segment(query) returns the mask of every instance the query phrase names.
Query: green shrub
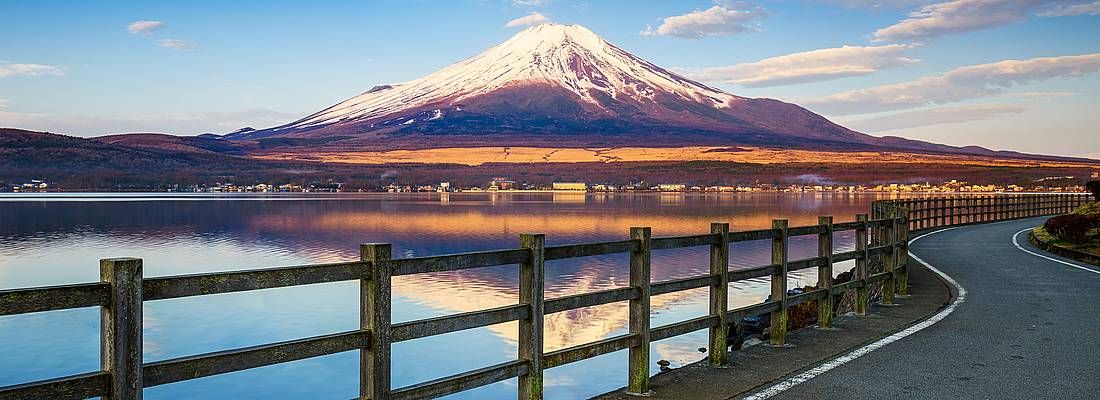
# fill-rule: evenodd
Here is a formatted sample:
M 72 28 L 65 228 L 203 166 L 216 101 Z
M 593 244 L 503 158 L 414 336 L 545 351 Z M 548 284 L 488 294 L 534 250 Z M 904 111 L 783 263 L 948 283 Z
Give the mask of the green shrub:
M 1044 223 L 1044 229 L 1051 234 L 1061 239 L 1071 243 L 1083 243 L 1087 241 L 1089 231 L 1097 227 L 1100 220 L 1093 217 L 1077 214 L 1068 214 L 1051 218 Z
M 1088 217 L 1100 219 L 1100 202 L 1089 202 L 1079 207 L 1072 212 L 1072 214 L 1082 215 Z

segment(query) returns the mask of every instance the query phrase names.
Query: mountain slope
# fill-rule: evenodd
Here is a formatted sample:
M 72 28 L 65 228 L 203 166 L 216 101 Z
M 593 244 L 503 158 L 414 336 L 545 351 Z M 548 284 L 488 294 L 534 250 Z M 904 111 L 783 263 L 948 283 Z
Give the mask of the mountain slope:
M 855 144 L 876 144 L 877 138 L 851 131 L 801 107 L 776 100 L 739 97 L 695 82 L 637 57 L 608 42 L 582 26 L 545 24 L 526 29 L 507 41 L 480 54 L 419 79 L 405 83 L 378 86 L 362 94 L 294 122 L 273 128 L 230 134 L 225 138 L 235 140 L 274 137 L 303 137 L 348 136 L 348 143 L 398 149 L 414 143 L 430 147 L 477 144 L 487 136 L 517 144 L 530 144 L 530 140 L 558 142 L 561 135 L 571 145 L 628 143 L 705 144 L 836 142 Z

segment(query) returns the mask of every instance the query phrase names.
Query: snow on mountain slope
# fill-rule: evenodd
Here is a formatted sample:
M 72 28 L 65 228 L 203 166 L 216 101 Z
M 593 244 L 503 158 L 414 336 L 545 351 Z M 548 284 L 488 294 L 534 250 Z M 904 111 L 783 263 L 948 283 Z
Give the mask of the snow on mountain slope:
M 509 40 L 478 55 L 411 82 L 381 86 L 296 122 L 286 128 L 300 128 L 384 116 L 390 113 L 443 101 L 458 103 L 517 83 L 553 85 L 563 87 L 593 106 L 601 105 L 591 92 L 598 91 L 612 97 L 627 96 L 639 101 L 652 100 L 657 89 L 701 102 L 708 102 L 717 107 L 723 107 L 736 97 L 691 81 L 637 58 L 607 42 L 586 28 L 575 25 L 543 24 L 526 29 Z
M 580 25 L 543 24 L 525 29 L 508 40 L 477 55 L 419 79 L 403 83 L 377 86 L 362 94 L 294 122 L 274 128 L 226 135 L 227 139 L 252 139 L 268 137 L 408 137 L 412 135 L 431 135 L 434 141 L 456 140 L 453 135 L 532 134 L 543 138 L 567 134 L 574 143 L 582 143 L 585 135 L 621 136 L 627 140 L 644 140 L 643 135 L 665 135 L 655 138 L 663 143 L 680 134 L 699 135 L 710 142 L 734 142 L 746 137 L 775 142 L 780 137 L 864 144 L 872 143 L 875 138 L 848 130 L 798 106 L 776 100 L 743 98 L 700 84 L 637 57 L 612 44 Z

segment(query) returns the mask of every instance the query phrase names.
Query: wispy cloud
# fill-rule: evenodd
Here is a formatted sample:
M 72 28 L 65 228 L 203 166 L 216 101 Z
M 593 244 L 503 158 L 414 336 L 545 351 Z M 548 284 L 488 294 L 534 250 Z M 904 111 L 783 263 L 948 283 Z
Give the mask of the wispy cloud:
M 859 114 L 914 108 L 930 105 L 936 105 L 1002 94 L 1005 89 L 1034 82 L 1061 77 L 1079 76 L 1100 71 L 1100 53 L 1082 55 L 1036 58 L 1021 60 L 1008 60 L 958 68 L 939 75 L 929 76 L 912 81 L 844 92 L 817 99 L 811 99 L 801 102 L 814 110 L 834 115 Z
M 166 25 L 162 22 L 153 20 L 139 20 L 128 25 L 127 31 L 132 34 L 148 35 L 155 31 L 162 29 Z
M 874 32 L 873 41 L 921 41 L 953 33 L 957 33 L 984 29 L 1025 20 L 1034 9 L 1046 5 L 1059 3 L 1065 0 L 955 0 L 927 5 L 912 13 L 904 20 Z
M 839 5 L 848 8 L 862 8 L 875 10 L 884 9 L 896 9 L 926 5 L 935 1 L 929 0 L 813 0 L 813 2 L 819 3 Z
M 18 127 L 24 129 L 61 133 L 85 137 L 119 133 L 148 132 L 158 132 L 185 135 L 209 132 L 224 133 L 246 126 L 261 128 L 279 125 L 301 116 L 301 113 L 288 113 L 264 109 L 251 109 L 231 112 L 194 112 L 153 115 L 131 118 L 96 117 L 90 116 L 30 113 L 21 113 L 0 111 L 0 126 Z
M 189 50 L 194 49 L 198 47 L 196 43 L 190 41 L 175 39 L 161 39 L 158 43 L 159 46 L 178 50 Z
M 518 7 L 538 7 L 548 5 L 553 0 L 512 0 L 512 4 Z
M 509 28 L 524 26 L 531 26 L 550 22 L 549 18 L 538 12 L 532 12 L 531 14 L 511 20 L 504 25 Z
M 1043 11 L 1037 14 L 1043 17 L 1059 17 L 1066 16 L 1089 15 L 1100 15 L 1100 1 L 1095 1 L 1090 3 L 1072 4 L 1059 4 L 1055 5 L 1049 9 Z
M 971 105 L 952 107 L 940 107 L 922 110 L 900 112 L 887 115 L 864 119 L 845 121 L 845 126 L 863 132 L 873 133 L 901 129 L 944 124 L 953 124 L 992 119 L 1007 114 L 1017 114 L 1026 111 L 1027 107 L 1012 105 Z
M 1016 92 L 1003 94 L 1002 97 L 1017 98 L 1051 98 L 1075 96 L 1078 93 L 1065 91 L 1041 91 L 1039 92 Z
M 64 75 L 64 71 L 62 68 L 54 66 L 37 64 L 20 64 L 10 63 L 8 64 L 0 64 L 0 78 L 3 78 L 13 76 L 30 76 L 53 75 Z
M 903 54 L 913 46 L 895 44 L 880 46 L 846 46 L 808 51 L 769 58 L 754 62 L 722 67 L 707 68 L 695 71 L 687 71 L 686 75 L 698 80 L 736 84 L 748 87 L 759 87 L 776 86 L 826 80 L 871 74 L 879 70 L 902 67 L 919 61 Z
M 757 21 L 765 16 L 765 12 L 759 8 L 739 10 L 726 5 L 716 5 L 708 9 L 694 11 L 686 14 L 663 18 L 662 22 L 656 29 L 648 27 L 640 33 L 644 36 L 672 36 L 684 38 L 700 38 L 710 36 L 730 35 L 740 33 L 758 31 Z

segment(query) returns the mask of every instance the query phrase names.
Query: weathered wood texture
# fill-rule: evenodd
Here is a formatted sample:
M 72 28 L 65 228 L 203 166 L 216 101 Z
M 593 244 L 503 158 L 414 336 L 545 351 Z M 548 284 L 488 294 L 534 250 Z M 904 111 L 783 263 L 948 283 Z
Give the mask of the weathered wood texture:
M 391 258 L 392 246 L 388 244 L 363 244 L 360 248 L 361 259 L 371 263 L 369 278 L 360 280 L 360 329 L 371 332 L 370 341 L 367 347 L 360 350 L 360 399 L 383 400 L 390 400 L 391 334 L 391 281 L 392 263 Z
M 111 374 L 106 371 L 88 373 L 21 384 L 0 388 L 0 400 L 53 399 L 83 399 L 95 397 L 106 397 L 110 393 L 112 381 Z
M 728 283 L 729 249 L 730 245 L 729 238 L 729 223 L 711 223 L 711 234 L 717 236 L 717 241 L 710 246 L 710 277 L 712 281 L 709 287 L 709 317 L 714 318 L 714 324 L 710 328 L 708 334 L 708 358 L 711 366 L 721 366 L 727 364 L 727 328 L 726 311 L 728 307 Z
M 866 314 L 870 287 L 883 281 L 884 303 L 907 292 L 907 241 L 912 230 L 1067 212 L 1089 200 L 1082 194 L 1054 194 L 1046 195 L 995 195 L 874 201 L 872 218 L 860 213 L 855 221 L 834 223 L 831 217 L 820 217 L 816 225 L 789 228 L 785 220 L 774 220 L 772 228 L 729 233 L 728 223 L 713 223 L 708 234 L 653 238 L 650 228 L 632 228 L 629 240 L 548 246 L 543 235 L 520 235 L 520 248 L 392 260 L 390 244 L 363 244 L 359 261 L 141 279 L 141 259 L 109 259 L 101 261 L 101 282 L 0 291 L 0 316 L 86 307 L 102 307 L 101 371 L 0 388 L 0 400 L 30 398 L 72 398 L 141 399 L 143 388 L 352 350 L 360 351 L 360 398 L 377 400 L 428 398 L 451 394 L 518 376 L 520 400 L 543 398 L 543 370 L 617 351 L 628 350 L 627 391 L 640 394 L 649 393 L 650 342 L 707 328 L 710 365 L 719 367 L 727 362 L 726 328 L 745 317 L 772 313 L 771 343 L 784 344 L 787 308 L 808 301 L 819 301 L 819 325 L 830 326 L 833 297 L 855 289 L 858 314 Z M 142 365 L 141 304 L 146 301 L 342 281 L 359 280 L 361 292 L 361 322 L 358 330 L 177 358 Z M 391 276 L 477 268 L 498 265 L 519 265 L 519 297 L 516 304 L 395 324 L 390 324 Z M 515 360 L 393 390 L 390 385 L 391 343 L 518 320 L 518 354 Z M 622 301 L 629 301 L 629 333 L 550 352 L 543 353 L 543 315 Z M 630 266 L 629 286 L 544 300 L 545 261 L 549 260 L 628 253 Z M 707 274 L 651 283 L 651 251 L 709 245 L 711 265 Z M 650 327 L 650 297 L 706 287 L 709 291 L 709 314 L 656 327 Z M 772 264 L 729 271 L 730 243 L 771 239 Z M 771 300 L 728 310 L 728 283 L 770 277 L 772 284 Z M 789 272 L 817 267 L 819 289 L 787 297 L 786 286 Z M 789 261 L 788 238 L 800 235 L 817 235 L 818 256 Z M 849 260 L 856 261 L 855 275 L 850 282 L 832 283 L 833 263 Z M 855 230 L 855 251 L 834 252 L 834 232 Z M 871 260 L 882 261 L 882 272 L 870 272 Z
M 865 224 L 861 227 L 856 229 L 855 240 L 856 251 L 862 254 L 856 260 L 856 262 L 853 279 L 862 282 L 857 289 L 855 311 L 856 315 L 866 315 L 868 310 L 870 294 L 866 279 L 868 274 L 869 255 L 867 250 L 868 232 Z M 868 219 L 868 214 L 857 214 L 857 222 L 865 223 Z
M 825 263 L 818 267 L 818 288 L 823 290 L 827 293 L 831 292 L 833 281 L 833 218 L 830 216 L 820 216 L 817 223 L 824 228 L 818 237 L 818 255 L 826 259 Z M 822 298 L 818 303 L 818 325 L 823 328 L 828 328 L 832 326 L 833 312 L 833 298 L 830 294 Z
M 166 360 L 146 364 L 143 368 L 143 387 L 150 387 L 265 366 L 354 350 L 369 347 L 370 333 L 366 331 L 351 331 L 341 333 L 294 340 Z
M 628 311 L 628 328 L 631 335 L 637 338 L 637 343 L 629 348 L 628 361 L 628 377 L 627 392 L 637 394 L 645 394 L 649 393 L 650 319 L 650 305 L 651 293 L 650 289 L 651 271 L 651 229 L 647 227 L 631 227 L 630 232 L 630 237 L 638 242 L 638 248 L 630 254 L 630 260 L 629 281 L 631 286 L 637 289 L 639 297 L 630 301 Z
M 66 285 L 21 289 L 0 290 L 0 316 L 57 310 L 108 305 L 110 300 L 110 285 L 105 283 L 91 283 L 87 284 Z
M 779 302 L 779 308 L 771 313 L 771 327 L 769 338 L 771 344 L 777 346 L 785 344 L 787 329 L 787 270 L 788 220 L 773 220 L 772 227 L 778 233 L 773 237 L 771 247 L 772 251 L 771 262 L 778 266 L 771 276 L 771 300 Z
M 530 251 L 528 260 L 521 265 L 519 287 L 519 304 L 527 306 L 528 316 L 519 322 L 518 343 L 519 359 L 527 363 L 526 371 L 519 376 L 519 400 L 538 400 L 543 398 L 543 374 L 542 360 L 543 356 L 544 290 L 544 258 L 545 238 L 542 234 L 532 235 L 525 234 L 520 237 L 520 247 Z
M 135 258 L 115 258 L 100 260 L 100 272 L 101 280 L 110 286 L 109 304 L 101 309 L 101 369 L 111 375 L 110 392 L 103 398 L 114 400 L 133 399 L 140 400 L 142 396 L 142 358 L 143 354 L 142 325 L 142 260 Z

